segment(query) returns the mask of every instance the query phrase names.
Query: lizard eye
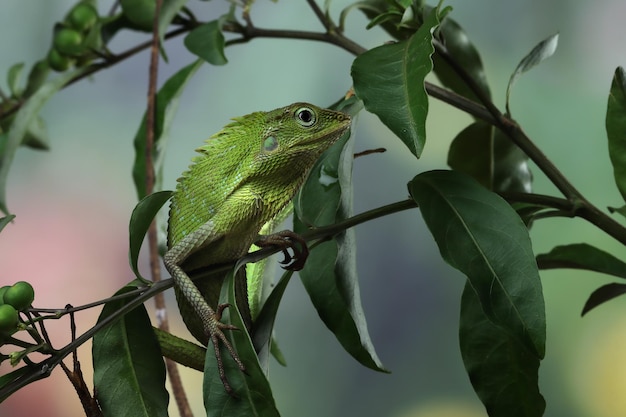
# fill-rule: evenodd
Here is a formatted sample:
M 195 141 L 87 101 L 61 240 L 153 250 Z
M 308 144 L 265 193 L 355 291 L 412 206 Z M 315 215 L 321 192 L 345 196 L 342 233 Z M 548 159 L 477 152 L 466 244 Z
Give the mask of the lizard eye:
M 268 136 L 263 142 L 263 150 L 266 152 L 271 152 L 277 149 L 279 144 L 278 145 L 278 140 L 273 136 Z
M 301 126 L 305 127 L 309 127 L 313 126 L 316 122 L 316 116 L 315 112 L 311 109 L 307 107 L 303 107 L 296 110 L 295 114 L 296 120 Z

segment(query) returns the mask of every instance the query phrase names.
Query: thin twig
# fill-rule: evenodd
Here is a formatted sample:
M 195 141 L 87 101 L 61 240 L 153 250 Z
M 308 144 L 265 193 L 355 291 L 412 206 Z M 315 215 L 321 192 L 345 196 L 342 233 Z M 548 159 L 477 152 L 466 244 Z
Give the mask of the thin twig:
M 146 142 L 145 155 L 146 193 L 150 194 L 154 191 L 155 179 L 155 173 L 153 159 L 153 153 L 155 141 L 157 94 L 158 66 L 159 62 L 159 18 L 162 0 L 157 0 L 155 6 L 155 14 L 153 22 L 149 72 L 148 100 L 146 120 Z M 181 417 L 194 417 L 182 383 L 181 377 L 176 363 L 166 357 L 165 362 L 173 393 Z M 154 218 L 148 230 L 150 269 L 153 282 L 161 282 L 160 257 L 158 247 L 158 234 L 156 220 Z M 164 332 L 169 332 L 169 325 L 166 305 L 163 293 L 157 293 L 154 298 L 156 313 L 157 327 Z

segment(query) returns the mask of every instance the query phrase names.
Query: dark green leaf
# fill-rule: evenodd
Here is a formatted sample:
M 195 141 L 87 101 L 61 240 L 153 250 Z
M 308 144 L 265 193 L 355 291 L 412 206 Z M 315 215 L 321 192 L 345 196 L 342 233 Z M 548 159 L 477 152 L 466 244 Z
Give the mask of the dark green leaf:
M 0 231 L 2 231 L 8 224 L 12 222 L 12 221 L 15 217 L 16 216 L 11 214 L 4 217 L 0 218 Z
M 28 128 L 26 133 L 23 139 L 23 145 L 28 147 L 32 149 L 41 150 L 50 150 L 50 141 L 44 120 L 41 116 L 37 116 L 31 123 Z
M 225 41 L 221 29 L 222 21 L 218 19 L 199 26 L 192 30 L 184 39 L 184 43 L 189 51 L 211 64 L 216 65 L 223 65 L 228 62 L 224 52 Z
M 162 45 L 163 44 L 165 35 L 169 26 L 175 17 L 178 13 L 186 4 L 188 0 L 164 0 L 161 6 L 159 17 L 158 29 L 159 33 L 159 37 Z
M 613 167 L 615 182 L 624 200 L 626 200 L 626 77 L 623 67 L 618 67 L 615 72 L 608 99 L 606 119 L 606 127 L 608 139 L 609 156 Z
M 24 92 L 24 96 L 28 97 L 38 90 L 43 84 L 46 80 L 50 71 L 47 59 L 42 59 L 34 64 L 29 72 L 27 84 Z
M 227 378 L 235 393 L 236 399 L 227 393 L 219 376 L 214 348 L 208 348 L 205 360 L 203 391 L 204 403 L 208 417 L 278 417 L 279 415 L 275 405 L 270 386 L 260 365 L 255 351 L 245 325 L 235 306 L 236 300 L 233 272 L 230 272 L 225 279 L 220 297 L 220 303 L 228 303 L 232 306 L 223 313 L 222 322 L 235 325 L 240 331 L 232 331 L 227 334 L 233 346 L 246 367 L 246 374 L 241 372 L 226 350 L 222 348 L 222 357 Z
M 626 284 L 615 283 L 611 283 L 600 287 L 593 292 L 588 299 L 580 315 L 583 316 L 591 310 L 596 307 L 608 301 L 621 295 L 626 294 Z
M 29 370 L 30 366 L 24 366 L 8 373 L 0 376 L 0 389 L 10 384 L 17 379 L 23 375 Z M 0 398 L 0 402 L 5 401 L 3 400 L 7 398 Z
M 448 155 L 448 163 L 451 168 L 471 176 L 487 188 L 499 192 L 531 192 L 532 176 L 528 163 L 528 157 L 500 131 L 484 121 L 477 121 L 470 125 L 458 134 L 451 144 Z
M 532 189 L 532 182 L 533 178 L 528 163 L 528 156 L 516 145 L 498 129 L 495 129 L 494 136 L 494 160 L 493 164 L 494 168 L 493 177 L 493 190 L 497 192 L 513 192 L 530 193 Z
M 448 153 L 448 158 L 447 163 L 453 169 L 471 176 L 487 189 L 492 189 L 493 183 L 493 137 L 494 127 L 482 121 L 478 121 L 471 124 L 458 134 L 451 143 Z
M 137 277 L 142 279 L 138 269 L 137 263 L 141 247 L 145 236 L 151 224 L 157 213 L 171 197 L 173 193 L 172 191 L 161 191 L 149 195 L 144 198 L 137 204 L 132 213 L 129 224 L 129 259 L 131 268 Z
M 9 170 L 17 149 L 22 143 L 24 138 L 27 133 L 30 126 L 37 117 L 40 110 L 47 101 L 49 99 L 69 81 L 83 72 L 86 68 L 81 68 L 73 71 L 66 72 L 43 84 L 21 107 L 17 113 L 6 138 L 3 142 L 2 151 L 0 155 L 0 210 L 8 214 L 8 208 L 6 202 L 6 187 Z
M 421 155 L 425 142 L 425 125 L 428 109 L 428 97 L 424 88 L 424 80 L 432 68 L 432 62 L 430 57 L 433 52 L 432 39 L 432 31 L 439 23 L 437 13 L 431 13 L 417 32 L 406 41 L 381 46 L 368 51 L 357 57 L 352 66 L 352 76 L 356 95 L 362 100 L 367 110 L 377 115 L 383 123 L 397 135 L 417 158 Z
M 449 17 L 446 17 L 441 23 L 438 34 L 448 53 L 456 62 L 474 81 L 480 88 L 487 97 L 490 97 L 490 90 L 486 78 L 482 62 L 479 54 L 467 35 L 460 25 Z M 436 52 L 433 56 L 433 62 L 434 66 L 433 71 L 444 86 L 469 99 L 475 101 L 479 100 L 473 92 L 461 78 L 439 54 Z
M 535 352 L 530 350 L 508 331 L 494 324 L 485 314 L 480 300 L 468 281 L 462 294 L 460 320 L 459 339 L 463 361 L 475 391 L 485 406 L 490 417 L 541 417 L 545 409 L 545 401 L 538 388 L 538 372 L 540 361 Z
M 594 271 L 611 275 L 626 279 L 626 264 L 612 255 L 595 247 L 585 243 L 581 243 L 554 247 L 549 253 L 537 255 L 536 260 L 540 269 L 564 268 L 581 269 Z
M 534 47 L 519 63 L 509 80 L 506 92 L 506 105 L 507 113 L 510 114 L 509 105 L 510 93 L 514 84 L 521 75 L 553 55 L 556 50 L 558 43 L 558 38 L 559 34 L 557 33 L 543 40 Z
M 156 109 L 155 122 L 154 143 L 152 155 L 154 163 L 154 168 L 156 176 L 155 181 L 155 191 L 160 188 L 162 177 L 163 156 L 159 150 L 165 148 L 171 122 L 175 113 L 178 108 L 179 98 L 183 90 L 187 83 L 203 63 L 203 60 L 198 60 L 184 67 L 168 79 L 158 92 L 156 99 Z M 146 117 L 145 113 L 134 139 L 135 155 L 135 161 L 133 167 L 133 177 L 139 200 L 146 196 Z
M 355 267 L 354 236 L 353 230 L 348 230 L 334 240 L 325 242 L 317 246 L 311 251 L 304 268 L 299 275 L 318 313 L 325 324 L 335 335 L 346 351 L 361 363 L 370 368 L 383 371 L 383 367 L 370 340 L 361 304 L 357 275 Z M 351 169 L 353 158 L 353 142 L 346 135 L 324 153 L 312 170 L 306 182 L 294 200 L 295 213 L 294 218 L 294 229 L 298 234 L 306 231 L 309 225 L 321 226 L 333 224 L 350 216 L 352 211 Z
M 293 274 L 293 271 L 286 271 L 271 292 L 265 301 L 254 323 L 252 338 L 254 347 L 258 355 L 259 361 L 266 374 L 268 370 L 270 353 L 272 352 L 272 332 L 279 305 L 285 290 Z
M 11 93 L 13 97 L 20 97 L 23 89 L 20 86 L 20 78 L 25 65 L 22 61 L 21 63 L 17 63 L 11 66 L 9 69 L 7 77 L 7 84 Z
M 147 313 L 144 306 L 141 305 L 94 335 L 93 343 L 94 386 L 97 391 L 99 403 L 105 416 L 127 417 L 147 417 L 168 416 L 167 411 L 169 396 L 165 386 L 165 368 L 163 359 Z M 126 299 L 106 303 L 98 322 L 113 314 L 126 303 Z M 135 288 L 128 285 L 116 293 L 122 294 Z
M 465 274 L 478 296 L 485 314 L 496 325 L 516 338 L 540 359 L 545 355 L 545 310 L 541 284 L 527 229 L 510 205 L 497 195 L 487 190 L 468 176 L 454 171 L 430 171 L 416 176 L 408 185 L 410 194 L 420 207 L 424 220 L 434 237 L 443 259 L 452 266 Z

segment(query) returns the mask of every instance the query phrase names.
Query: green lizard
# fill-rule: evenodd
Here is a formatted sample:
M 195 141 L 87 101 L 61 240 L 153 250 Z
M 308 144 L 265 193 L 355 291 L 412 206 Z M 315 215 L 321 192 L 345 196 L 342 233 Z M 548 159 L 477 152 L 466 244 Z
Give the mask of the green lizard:
M 178 304 L 185 323 L 194 336 L 206 346 L 211 339 L 214 347 L 221 379 L 227 392 L 233 392 L 225 376 L 220 350 L 220 344 L 226 348 L 242 371 L 246 369 L 223 332 L 235 328 L 221 322 L 221 315 L 226 305 L 219 305 L 217 300 L 223 277 L 210 277 L 195 284 L 187 275 L 194 269 L 232 261 L 245 255 L 253 243 L 261 246 L 280 245 L 285 255 L 285 264 L 291 260 L 285 248 L 294 247 L 294 261 L 288 268 L 301 269 L 305 254 L 296 250 L 293 244 L 299 238 L 291 232 L 286 231 L 262 237 L 258 234 L 263 225 L 274 218 L 289 203 L 320 155 L 348 130 L 351 118 L 345 113 L 320 108 L 304 103 L 296 103 L 270 112 L 257 112 L 236 119 L 208 140 L 197 151 L 200 155 L 192 159 L 192 164 L 179 180 L 171 201 L 168 228 L 168 249 L 164 256 L 164 264 L 174 280 Z M 242 268 L 237 278 L 239 292 L 246 292 L 245 272 Z M 250 322 L 246 301 L 238 304 L 245 321 Z M 237 298 L 247 300 L 244 295 Z

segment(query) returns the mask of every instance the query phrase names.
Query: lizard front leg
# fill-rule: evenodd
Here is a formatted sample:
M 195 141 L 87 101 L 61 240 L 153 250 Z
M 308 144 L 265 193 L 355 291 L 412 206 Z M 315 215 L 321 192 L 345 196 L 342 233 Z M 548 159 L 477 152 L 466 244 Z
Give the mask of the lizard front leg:
M 221 322 L 222 312 L 229 304 L 219 304 L 215 310 L 212 309 L 188 275 L 180 266 L 190 254 L 211 240 L 212 222 L 208 222 L 192 233 L 186 236 L 166 252 L 163 259 L 166 268 L 174 280 L 175 284 L 190 304 L 202 322 L 205 333 L 209 336 L 214 346 L 219 375 L 226 391 L 232 395 L 233 391 L 226 377 L 220 350 L 220 344 L 224 345 L 237 364 L 240 370 L 245 372 L 245 367 L 230 342 L 224 334 L 223 330 L 238 330 L 235 326 L 225 324 Z

